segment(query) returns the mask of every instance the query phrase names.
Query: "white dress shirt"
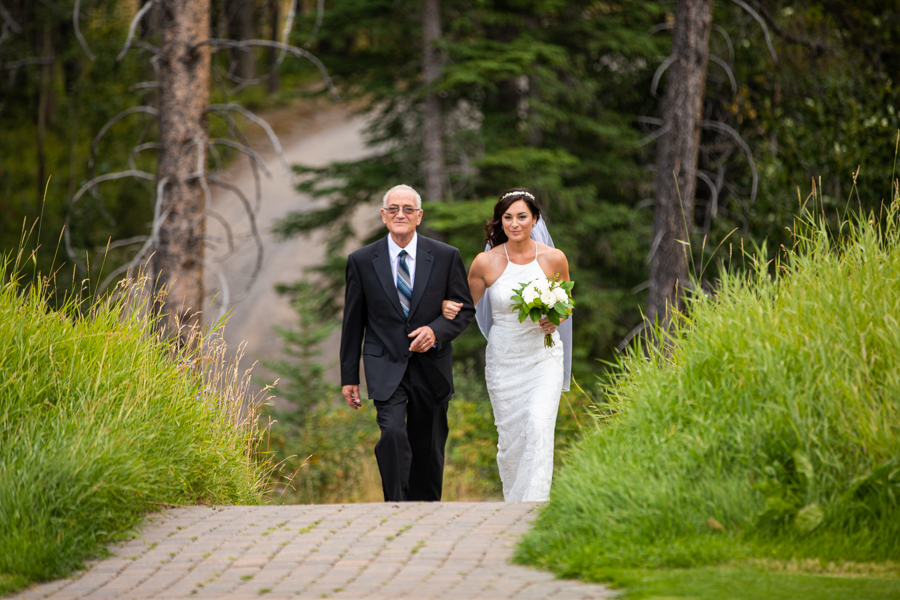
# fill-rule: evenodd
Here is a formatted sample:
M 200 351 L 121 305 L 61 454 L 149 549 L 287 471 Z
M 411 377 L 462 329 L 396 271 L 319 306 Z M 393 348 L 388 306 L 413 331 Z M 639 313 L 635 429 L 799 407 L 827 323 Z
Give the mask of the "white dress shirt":
M 417 233 L 414 233 L 412 239 L 406 247 L 402 248 L 396 244 L 389 233 L 388 240 L 389 254 L 394 285 L 396 286 L 399 265 L 399 253 L 403 250 L 407 251 L 406 262 L 410 276 L 410 287 L 414 290 L 415 280 L 415 267 L 417 244 Z

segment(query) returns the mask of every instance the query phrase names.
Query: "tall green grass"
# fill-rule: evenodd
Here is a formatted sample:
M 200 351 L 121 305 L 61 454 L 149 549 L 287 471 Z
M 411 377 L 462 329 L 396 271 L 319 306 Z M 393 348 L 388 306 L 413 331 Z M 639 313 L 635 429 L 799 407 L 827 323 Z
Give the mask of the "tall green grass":
M 619 568 L 691 567 L 752 558 L 778 559 L 811 558 L 826 561 L 886 561 L 900 557 L 900 225 L 896 204 L 888 214 L 844 223 L 842 236 L 833 235 L 822 222 L 811 220 L 795 224 L 796 247 L 767 263 L 764 249 L 749 274 L 724 275 L 713 297 L 697 297 L 671 333 L 672 344 L 644 348 L 627 356 L 604 390 L 609 417 L 574 450 L 553 484 L 551 500 L 517 550 L 517 559 L 567 575 L 602 580 Z
M 148 296 L 137 283 L 118 287 L 115 295 L 92 303 L 72 297 L 60 310 L 47 309 L 48 281 L 17 281 L 14 265 L 0 260 L 0 417 L 0 579 L 23 582 L 61 577 L 135 526 L 146 512 L 170 505 L 205 503 L 259 503 L 265 467 L 256 459 L 257 432 L 250 407 L 242 402 L 246 397 L 246 380 L 225 358 L 223 346 L 212 337 L 182 346 L 161 335 L 147 311 Z

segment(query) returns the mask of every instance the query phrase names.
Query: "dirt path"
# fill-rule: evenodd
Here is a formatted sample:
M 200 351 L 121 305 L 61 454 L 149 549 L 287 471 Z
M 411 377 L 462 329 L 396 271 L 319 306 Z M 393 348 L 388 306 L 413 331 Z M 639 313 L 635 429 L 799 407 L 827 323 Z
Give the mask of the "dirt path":
M 236 251 L 223 260 L 216 260 L 225 254 L 226 245 L 219 243 L 211 261 L 225 275 L 232 300 L 232 314 L 225 329 L 225 337 L 230 349 L 235 349 L 242 343 L 247 343 L 242 368 L 248 368 L 255 360 L 278 357 L 281 349 L 281 341 L 272 326 L 293 327 L 296 323 L 296 315 L 285 298 L 275 293 L 274 286 L 278 283 L 288 283 L 301 279 L 305 268 L 320 263 L 324 255 L 320 235 L 283 241 L 276 239 L 271 230 L 276 221 L 292 211 L 305 210 L 322 205 L 295 190 L 290 178 L 265 135 L 256 126 L 250 126 L 252 144 L 261 154 L 271 173 L 271 178 L 262 177 L 262 203 L 255 216 L 264 247 L 262 267 L 255 282 L 245 294 L 245 289 L 256 262 L 256 250 L 250 235 L 249 221 L 239 197 L 225 189 L 213 188 L 213 210 L 230 223 Z M 263 115 L 279 135 L 288 163 L 321 166 L 336 160 L 354 160 L 366 155 L 361 134 L 365 124 L 364 118 L 353 117 L 345 105 L 324 104 L 317 108 L 295 107 Z M 244 191 L 248 198 L 253 201 L 254 180 L 249 159 L 239 158 L 225 174 L 224 178 Z M 219 316 L 222 286 L 213 274 L 208 272 L 205 283 L 210 295 L 208 302 L 216 301 L 207 312 L 212 317 Z M 323 363 L 328 364 L 337 359 L 339 340 L 334 335 L 324 346 Z M 208 219 L 208 233 L 225 238 L 226 230 L 216 219 Z M 259 365 L 253 371 L 255 376 L 264 376 L 268 372 Z M 337 380 L 337 368 L 332 368 L 327 375 Z
M 493 599 L 609 599 L 615 593 L 604 586 L 554 579 L 553 575 L 508 563 L 517 538 L 527 530 L 537 505 L 529 503 L 376 503 L 351 505 L 200 507 L 173 509 L 152 517 L 140 537 L 110 549 L 113 556 L 90 564 L 91 568 L 75 577 L 38 585 L 18 595 L 18 600 L 80 600 L 205 598 L 210 599 L 291 598 L 307 599 L 318 598 L 388 600 L 397 598 L 470 600 Z

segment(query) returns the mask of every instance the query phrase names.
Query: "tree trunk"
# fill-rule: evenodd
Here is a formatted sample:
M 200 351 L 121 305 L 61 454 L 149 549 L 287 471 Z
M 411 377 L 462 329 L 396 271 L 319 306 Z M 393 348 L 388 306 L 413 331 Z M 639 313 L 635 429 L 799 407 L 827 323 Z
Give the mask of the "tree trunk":
M 444 193 L 445 175 L 442 122 L 440 99 L 434 88 L 437 81 L 442 77 L 442 65 L 440 52 L 435 44 L 441 37 L 440 6 L 439 0 L 424 0 L 423 34 L 424 78 L 425 92 L 423 145 L 424 149 L 425 192 L 426 200 L 435 201 L 442 200 Z
M 648 316 L 651 321 L 657 320 L 668 328 L 674 310 L 683 308 L 685 287 L 690 287 L 689 271 L 690 255 L 689 243 L 693 218 L 702 111 L 708 60 L 708 46 L 713 6 L 712 0 L 677 0 L 672 46 L 674 60 L 668 70 L 666 91 L 662 103 L 663 126 L 669 130 L 660 139 L 657 146 L 655 183 L 654 236 L 651 249 Z
M 229 5 L 229 31 L 231 39 L 242 41 L 254 39 L 254 0 L 230 0 Z M 239 77 L 246 80 L 255 78 L 255 58 L 251 48 L 244 49 L 238 48 L 232 51 L 232 59 L 236 64 L 235 74 Z
M 162 310 L 169 315 L 168 327 L 177 319 L 182 323 L 197 324 L 203 300 L 203 266 L 197 261 L 203 257 L 203 234 L 205 230 L 205 196 L 199 179 L 190 176 L 206 166 L 206 110 L 209 104 L 210 51 L 208 46 L 192 49 L 199 42 L 209 38 L 210 7 L 209 0 L 163 0 L 165 26 L 162 31 L 159 77 L 159 155 L 157 182 L 166 181 L 158 214 L 164 215 L 151 265 L 151 273 L 158 286 L 170 289 Z

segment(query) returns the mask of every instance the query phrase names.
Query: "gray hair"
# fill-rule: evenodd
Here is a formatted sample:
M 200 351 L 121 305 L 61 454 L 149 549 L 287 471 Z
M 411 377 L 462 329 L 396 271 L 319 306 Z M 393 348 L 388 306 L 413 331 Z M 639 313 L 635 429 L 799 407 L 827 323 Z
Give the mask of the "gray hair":
M 391 188 L 384 194 L 382 206 L 386 208 L 389 196 L 393 192 L 397 190 L 408 190 L 412 192 L 415 196 L 417 209 L 421 209 L 422 204 L 422 200 L 420 195 L 415 189 L 410 186 L 404 184 L 400 184 Z

